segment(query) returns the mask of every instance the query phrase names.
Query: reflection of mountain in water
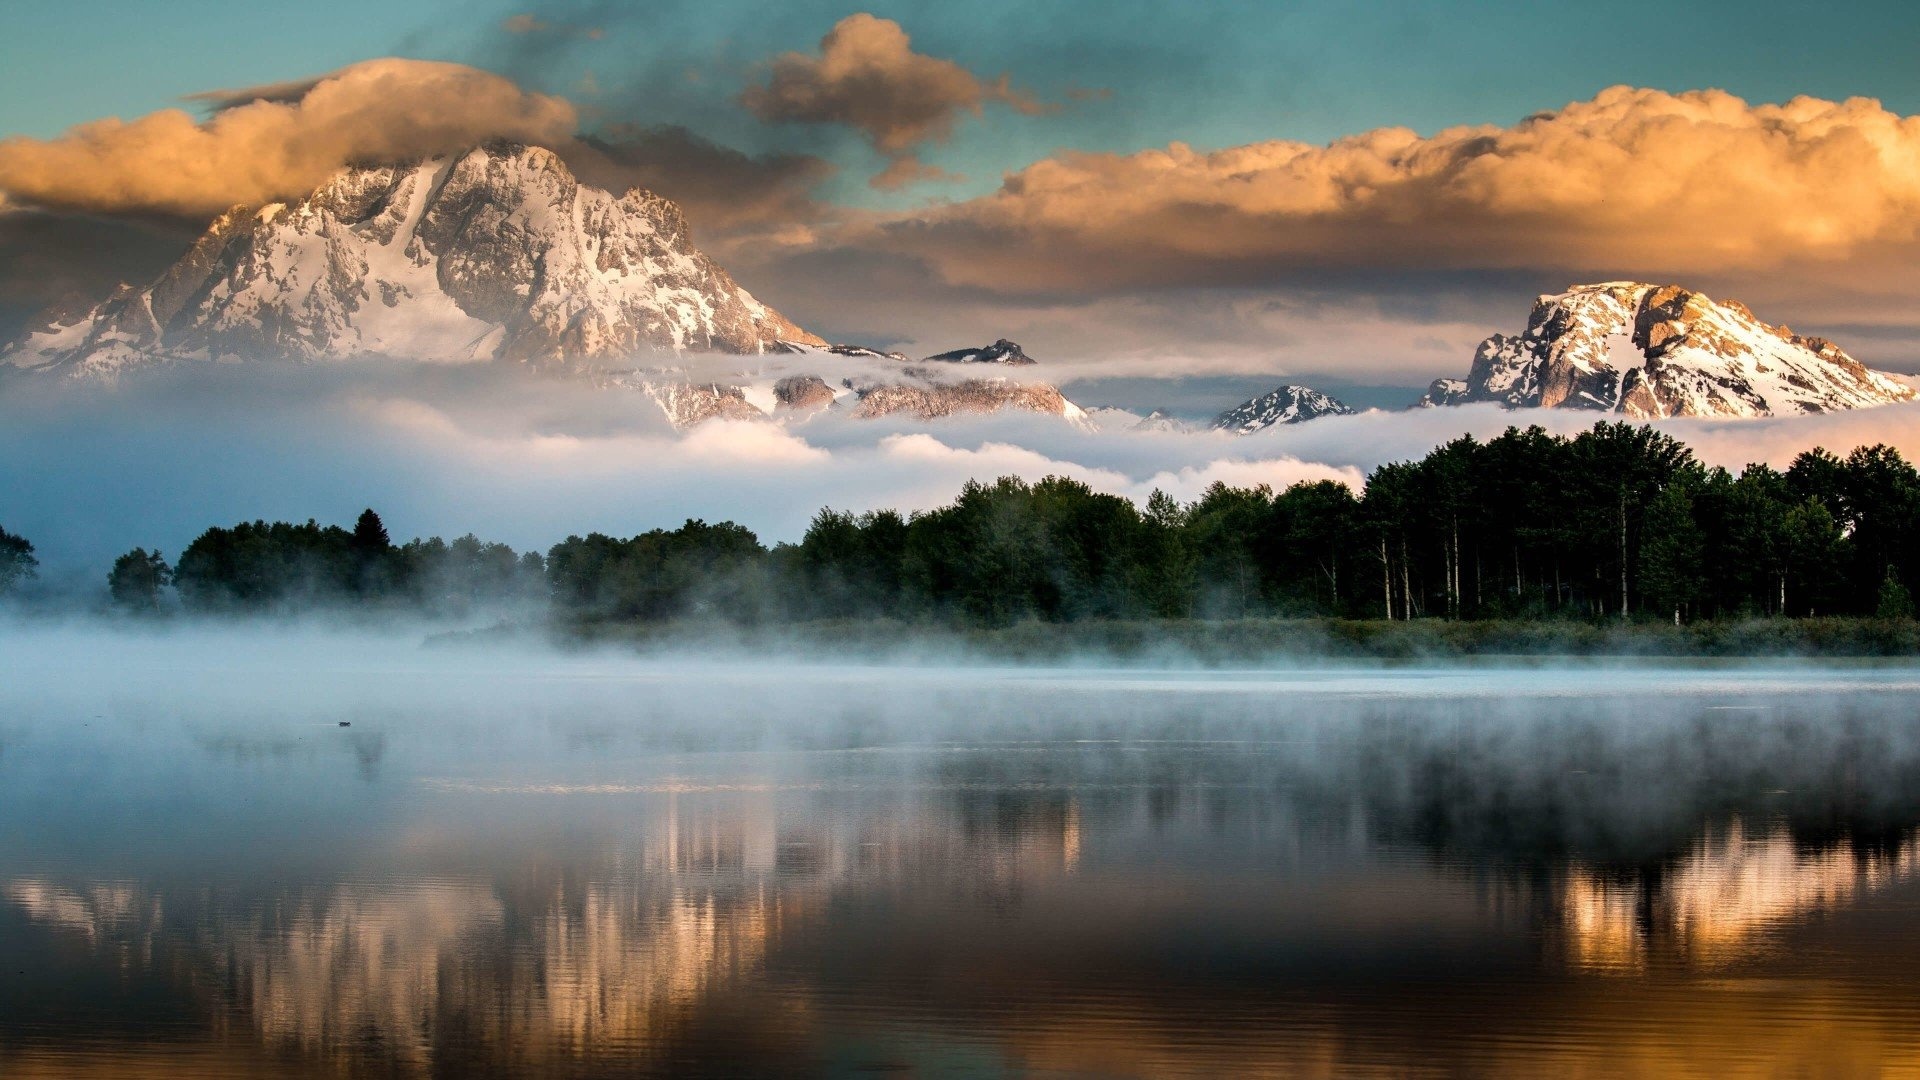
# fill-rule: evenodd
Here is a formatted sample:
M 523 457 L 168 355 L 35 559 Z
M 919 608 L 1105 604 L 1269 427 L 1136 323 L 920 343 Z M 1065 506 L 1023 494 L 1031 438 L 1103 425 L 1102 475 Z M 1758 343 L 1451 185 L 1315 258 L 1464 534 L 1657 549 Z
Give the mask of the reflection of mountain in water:
M 6 884 L 4 896 L 38 924 L 83 938 L 96 955 L 116 965 L 187 966 L 196 985 L 228 987 L 226 1008 L 248 1017 L 263 1043 L 308 1059 L 363 1066 L 370 1057 L 407 1072 L 435 1071 L 447 1056 L 523 1064 L 587 1059 L 661 1062 L 702 1006 L 764 976 L 764 964 L 788 936 L 819 934 L 835 908 L 924 887 L 999 909 L 1033 886 L 1059 890 L 1081 869 L 1089 826 L 1126 862 L 1122 834 L 1218 827 L 1221 804 L 1201 788 L 1099 800 L 1102 820 L 1086 823 L 1082 803 L 1040 791 L 1008 800 L 964 785 L 917 814 L 846 813 L 793 820 L 766 797 L 661 796 L 635 843 L 573 864 L 557 861 L 489 883 L 465 880 L 347 882 L 258 897 L 156 892 L 125 882 L 70 886 L 25 879 Z M 1548 927 L 1575 968 L 1636 973 L 1662 955 L 1688 965 L 1737 959 L 1761 934 L 1803 916 L 1843 907 L 1877 888 L 1914 879 L 1920 835 L 1909 834 L 1893 856 L 1857 851 L 1844 841 L 1817 848 L 1795 843 L 1783 829 L 1754 835 L 1737 821 L 1706 834 L 1661 872 L 1629 881 L 1577 860 L 1560 877 Z M 1275 847 L 1298 850 L 1326 842 L 1326 829 L 1290 818 Z M 872 928 L 883 951 L 903 925 L 885 919 Z M 801 952 L 860 931 L 843 925 Z M 795 1004 L 828 988 L 799 986 Z M 1087 911 L 1097 921 L 1120 913 Z
M 161 926 L 159 898 L 143 896 L 130 882 L 98 882 L 71 889 L 42 880 L 24 879 L 8 882 L 0 892 L 35 920 L 64 931 L 82 934 L 90 945 L 127 944 L 142 942 Z
M 490 884 L 468 880 L 370 881 L 301 888 L 262 897 L 189 890 L 162 892 L 125 882 L 65 886 L 33 878 L 9 882 L 3 895 L 34 921 L 62 934 L 78 934 L 101 959 L 164 970 L 184 964 L 196 984 L 227 988 L 225 1007 L 248 1017 L 264 1043 L 309 1059 L 364 1064 L 369 1056 L 410 1073 L 435 1070 L 449 1031 L 462 1040 L 459 1057 L 527 1064 L 584 1058 L 657 1058 L 702 999 L 754 974 L 781 932 L 815 918 L 834 889 L 856 879 L 912 879 L 927 867 L 986 891 L 1011 889 L 1024 876 L 1070 866 L 1077 853 L 1077 814 L 1071 807 L 960 835 L 911 820 L 847 819 L 838 828 L 782 822 L 768 800 L 690 799 L 668 794 L 636 844 L 578 865 L 554 863 L 525 876 Z
M 413 1067 L 427 1067 L 433 1058 L 428 1023 L 438 1014 L 442 961 L 479 935 L 500 931 L 502 908 L 488 890 L 458 883 L 425 883 L 396 887 L 347 885 L 275 897 L 249 924 L 242 915 L 208 928 L 207 953 L 228 969 L 221 972 L 267 1042 L 314 1057 L 337 1058 L 357 1040 L 374 1039 L 392 1059 Z
M 1920 835 L 1909 834 L 1895 852 L 1859 851 L 1845 841 L 1814 848 L 1797 843 L 1784 827 L 1752 834 L 1737 817 L 1727 827 L 1709 832 L 1664 873 L 1624 883 L 1590 867 L 1575 865 L 1567 871 L 1560 906 L 1572 965 L 1600 971 L 1643 971 L 1652 956 L 1663 953 L 1692 964 L 1718 965 L 1736 960 L 1756 946 L 1758 936 L 1790 921 L 1845 906 L 1863 894 L 1893 884 L 1914 880 L 1920 867 Z

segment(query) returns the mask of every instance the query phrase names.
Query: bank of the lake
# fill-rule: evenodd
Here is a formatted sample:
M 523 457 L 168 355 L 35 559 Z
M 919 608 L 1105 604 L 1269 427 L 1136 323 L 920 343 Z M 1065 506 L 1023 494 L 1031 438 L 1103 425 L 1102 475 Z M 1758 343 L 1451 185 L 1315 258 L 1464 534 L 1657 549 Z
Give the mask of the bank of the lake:
M 517 624 L 436 637 L 442 643 L 524 635 L 547 636 L 566 646 L 630 646 L 646 653 L 695 647 L 722 651 L 816 654 L 833 658 L 906 661 L 964 656 L 995 662 L 1050 664 L 1086 660 L 1134 664 L 1172 663 L 1217 666 L 1316 660 L 1415 662 L 1427 660 L 1698 659 L 1920 660 L 1920 619 L 1828 618 L 1699 621 L 1678 626 L 1663 621 L 1471 620 L 1418 619 L 1413 621 L 1255 618 L 1228 620 L 1089 620 L 1067 623 L 1024 621 L 998 627 L 959 627 L 943 623 L 890 620 L 839 620 L 749 625 L 696 619 L 658 622 L 562 619 L 541 629 Z

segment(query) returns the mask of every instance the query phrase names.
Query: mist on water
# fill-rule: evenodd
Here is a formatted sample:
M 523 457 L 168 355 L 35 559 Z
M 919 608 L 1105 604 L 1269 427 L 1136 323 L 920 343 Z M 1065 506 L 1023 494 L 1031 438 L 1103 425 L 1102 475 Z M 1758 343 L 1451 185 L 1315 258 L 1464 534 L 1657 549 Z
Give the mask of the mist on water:
M 1283 772 L 1244 778 L 1339 799 L 1360 792 L 1411 813 L 1426 799 L 1446 801 L 1450 813 L 1531 828 L 1542 806 L 1594 804 L 1555 826 L 1578 832 L 1577 818 L 1686 817 L 1725 794 L 1752 796 L 1754 762 L 1774 771 L 1768 790 L 1820 791 L 1842 770 L 1860 803 L 1896 807 L 1920 781 L 1920 730 L 1911 721 L 1920 672 L 1907 665 L 1841 666 L 1755 661 L 1734 665 L 1532 662 L 1521 665 L 1306 663 L 1256 669 L 1116 666 L 1101 658 L 1051 665 L 997 663 L 975 653 L 922 651 L 903 663 L 846 662 L 804 651 L 661 647 L 642 656 L 625 647 L 560 647 L 529 637 L 433 638 L 417 626 L 271 622 L 154 624 L 74 620 L 0 625 L 9 677 L 0 688 L 0 735 L 28 724 L 44 735 L 75 724 L 180 725 L 242 739 L 348 723 L 356 734 L 433 745 L 462 742 L 499 757 L 516 745 L 578 735 L 615 757 L 666 751 L 791 752 L 1036 744 L 1132 748 L 1076 759 L 1072 769 L 1135 779 L 1153 773 L 1154 746 L 1207 747 L 1279 747 Z M 1037 781 L 1058 763 L 1034 756 Z

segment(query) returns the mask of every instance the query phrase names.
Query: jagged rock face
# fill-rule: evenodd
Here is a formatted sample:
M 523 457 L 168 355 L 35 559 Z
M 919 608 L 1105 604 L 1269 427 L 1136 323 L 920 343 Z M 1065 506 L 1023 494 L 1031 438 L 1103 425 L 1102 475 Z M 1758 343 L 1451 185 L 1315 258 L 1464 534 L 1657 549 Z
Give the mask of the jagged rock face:
M 675 204 L 638 188 L 621 196 L 580 184 L 550 150 L 491 145 L 451 158 L 344 170 L 304 200 L 223 214 L 178 263 L 145 290 L 125 289 L 79 318 L 30 334 L 4 357 L 19 366 L 101 375 L 139 358 L 266 357 L 308 359 L 378 355 L 430 360 L 497 359 L 550 362 L 617 357 L 654 349 L 759 353 L 786 341 L 821 342 L 753 298 L 690 243 L 687 224 Z
M 664 412 L 675 428 L 685 429 L 712 419 L 739 420 L 757 420 L 766 418 L 766 414 L 748 400 L 744 387 L 709 383 L 703 384 L 667 381 L 649 381 L 640 386 Z
M 963 413 L 988 413 L 1010 408 L 1070 417 L 1078 416 L 1079 410 L 1064 398 L 1058 389 L 1048 384 L 1022 383 L 999 379 L 973 379 L 951 384 L 885 384 L 862 389 L 853 416 L 868 418 L 904 413 L 924 419 L 933 419 Z
M 849 358 L 878 360 L 899 363 L 909 362 L 909 357 L 899 352 L 885 351 L 863 346 L 844 344 L 826 345 L 824 349 L 799 342 L 783 341 L 780 346 L 784 351 L 800 353 L 815 353 L 824 352 L 828 355 Z
M 838 379 L 838 385 L 851 394 L 846 398 L 824 379 L 810 376 L 804 384 L 797 378 L 784 379 L 773 386 L 774 413 L 814 413 L 836 401 L 857 419 L 902 414 L 928 419 L 968 413 L 987 413 L 1009 408 L 1052 414 L 1080 423 L 1086 414 L 1049 384 L 1000 378 L 954 378 L 954 365 L 993 364 L 1024 366 L 1037 363 L 1014 343 L 1002 338 L 990 346 L 952 351 L 912 362 L 905 354 L 850 345 L 821 346 L 810 342 L 782 341 L 779 350 L 790 354 L 818 357 L 824 369 L 844 360 L 857 361 L 855 374 Z M 796 404 L 788 404 L 786 395 L 794 395 Z M 798 404 L 802 395 L 813 404 Z
M 1356 411 L 1342 402 L 1305 386 L 1288 385 L 1249 401 L 1220 415 L 1211 423 L 1210 428 L 1245 435 L 1278 425 L 1300 423 L 1330 415 L 1351 415 Z
M 1419 408 L 1431 408 L 1470 403 L 1468 380 L 1461 379 L 1441 378 L 1433 380 L 1425 394 L 1415 405 Z
M 1001 376 L 982 377 L 977 369 L 926 361 L 910 361 L 902 354 L 857 346 L 788 341 L 780 341 L 772 351 L 793 359 L 761 360 L 715 382 L 710 372 L 696 379 L 686 368 L 660 367 L 588 372 L 598 386 L 642 392 L 660 406 L 673 426 L 683 429 L 712 419 L 765 420 L 798 424 L 823 413 L 856 419 L 906 415 L 924 420 L 1013 409 L 1058 416 L 1084 428 L 1099 426 L 1052 385 Z
M 1678 286 L 1617 282 L 1576 287 L 1565 294 L 1539 297 L 1523 335 L 1493 335 L 1478 347 L 1466 380 L 1437 379 L 1419 404 L 1428 407 L 1492 401 L 1506 405 L 1590 409 L 1644 418 L 1675 416 L 1751 417 L 1826 412 L 1914 400 L 1916 391 L 1890 375 L 1870 370 L 1829 341 L 1764 324 L 1738 301 L 1719 302 Z
M 987 347 L 960 349 L 928 356 L 919 363 L 902 366 L 903 382 L 853 386 L 860 397 L 853 415 L 866 418 L 905 413 L 928 420 L 956 414 L 992 412 L 1010 408 L 1066 417 L 1078 421 L 1085 413 L 1070 402 L 1053 385 L 999 378 L 950 381 L 945 364 L 990 364 L 1026 366 L 1038 363 L 1015 343 L 1002 337 Z M 898 359 L 900 354 L 884 354 Z
M 773 389 L 777 409 L 797 413 L 807 414 L 833 407 L 837 396 L 831 387 L 818 375 L 801 375 L 782 378 L 775 383 Z

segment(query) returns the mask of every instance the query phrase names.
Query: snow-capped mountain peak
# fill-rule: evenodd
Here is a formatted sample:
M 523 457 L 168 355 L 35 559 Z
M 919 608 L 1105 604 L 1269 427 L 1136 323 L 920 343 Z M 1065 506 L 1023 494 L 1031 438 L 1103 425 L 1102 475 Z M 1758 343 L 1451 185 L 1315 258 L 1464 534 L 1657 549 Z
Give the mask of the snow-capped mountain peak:
M 1537 298 L 1523 334 L 1491 336 L 1477 348 L 1467 379 L 1437 379 L 1419 404 L 1429 406 L 1487 401 L 1508 405 L 1592 409 L 1643 418 L 1674 416 L 1746 417 L 1826 412 L 1915 399 L 1915 390 L 1895 377 L 1867 368 L 1830 341 L 1765 324 L 1739 301 L 1716 301 L 1680 286 L 1607 281 Z
M 557 155 L 543 148 L 496 143 L 444 158 L 344 169 L 299 202 L 235 208 L 222 215 L 175 265 L 145 289 L 124 288 L 91 310 L 28 335 L 3 357 L 17 366 L 102 375 L 144 358 L 336 358 L 376 355 L 432 360 L 502 359 L 543 362 L 622 356 L 649 350 L 758 353 L 783 341 L 821 341 L 757 301 L 692 245 L 687 224 L 676 204 L 639 188 L 619 195 L 578 182 Z

